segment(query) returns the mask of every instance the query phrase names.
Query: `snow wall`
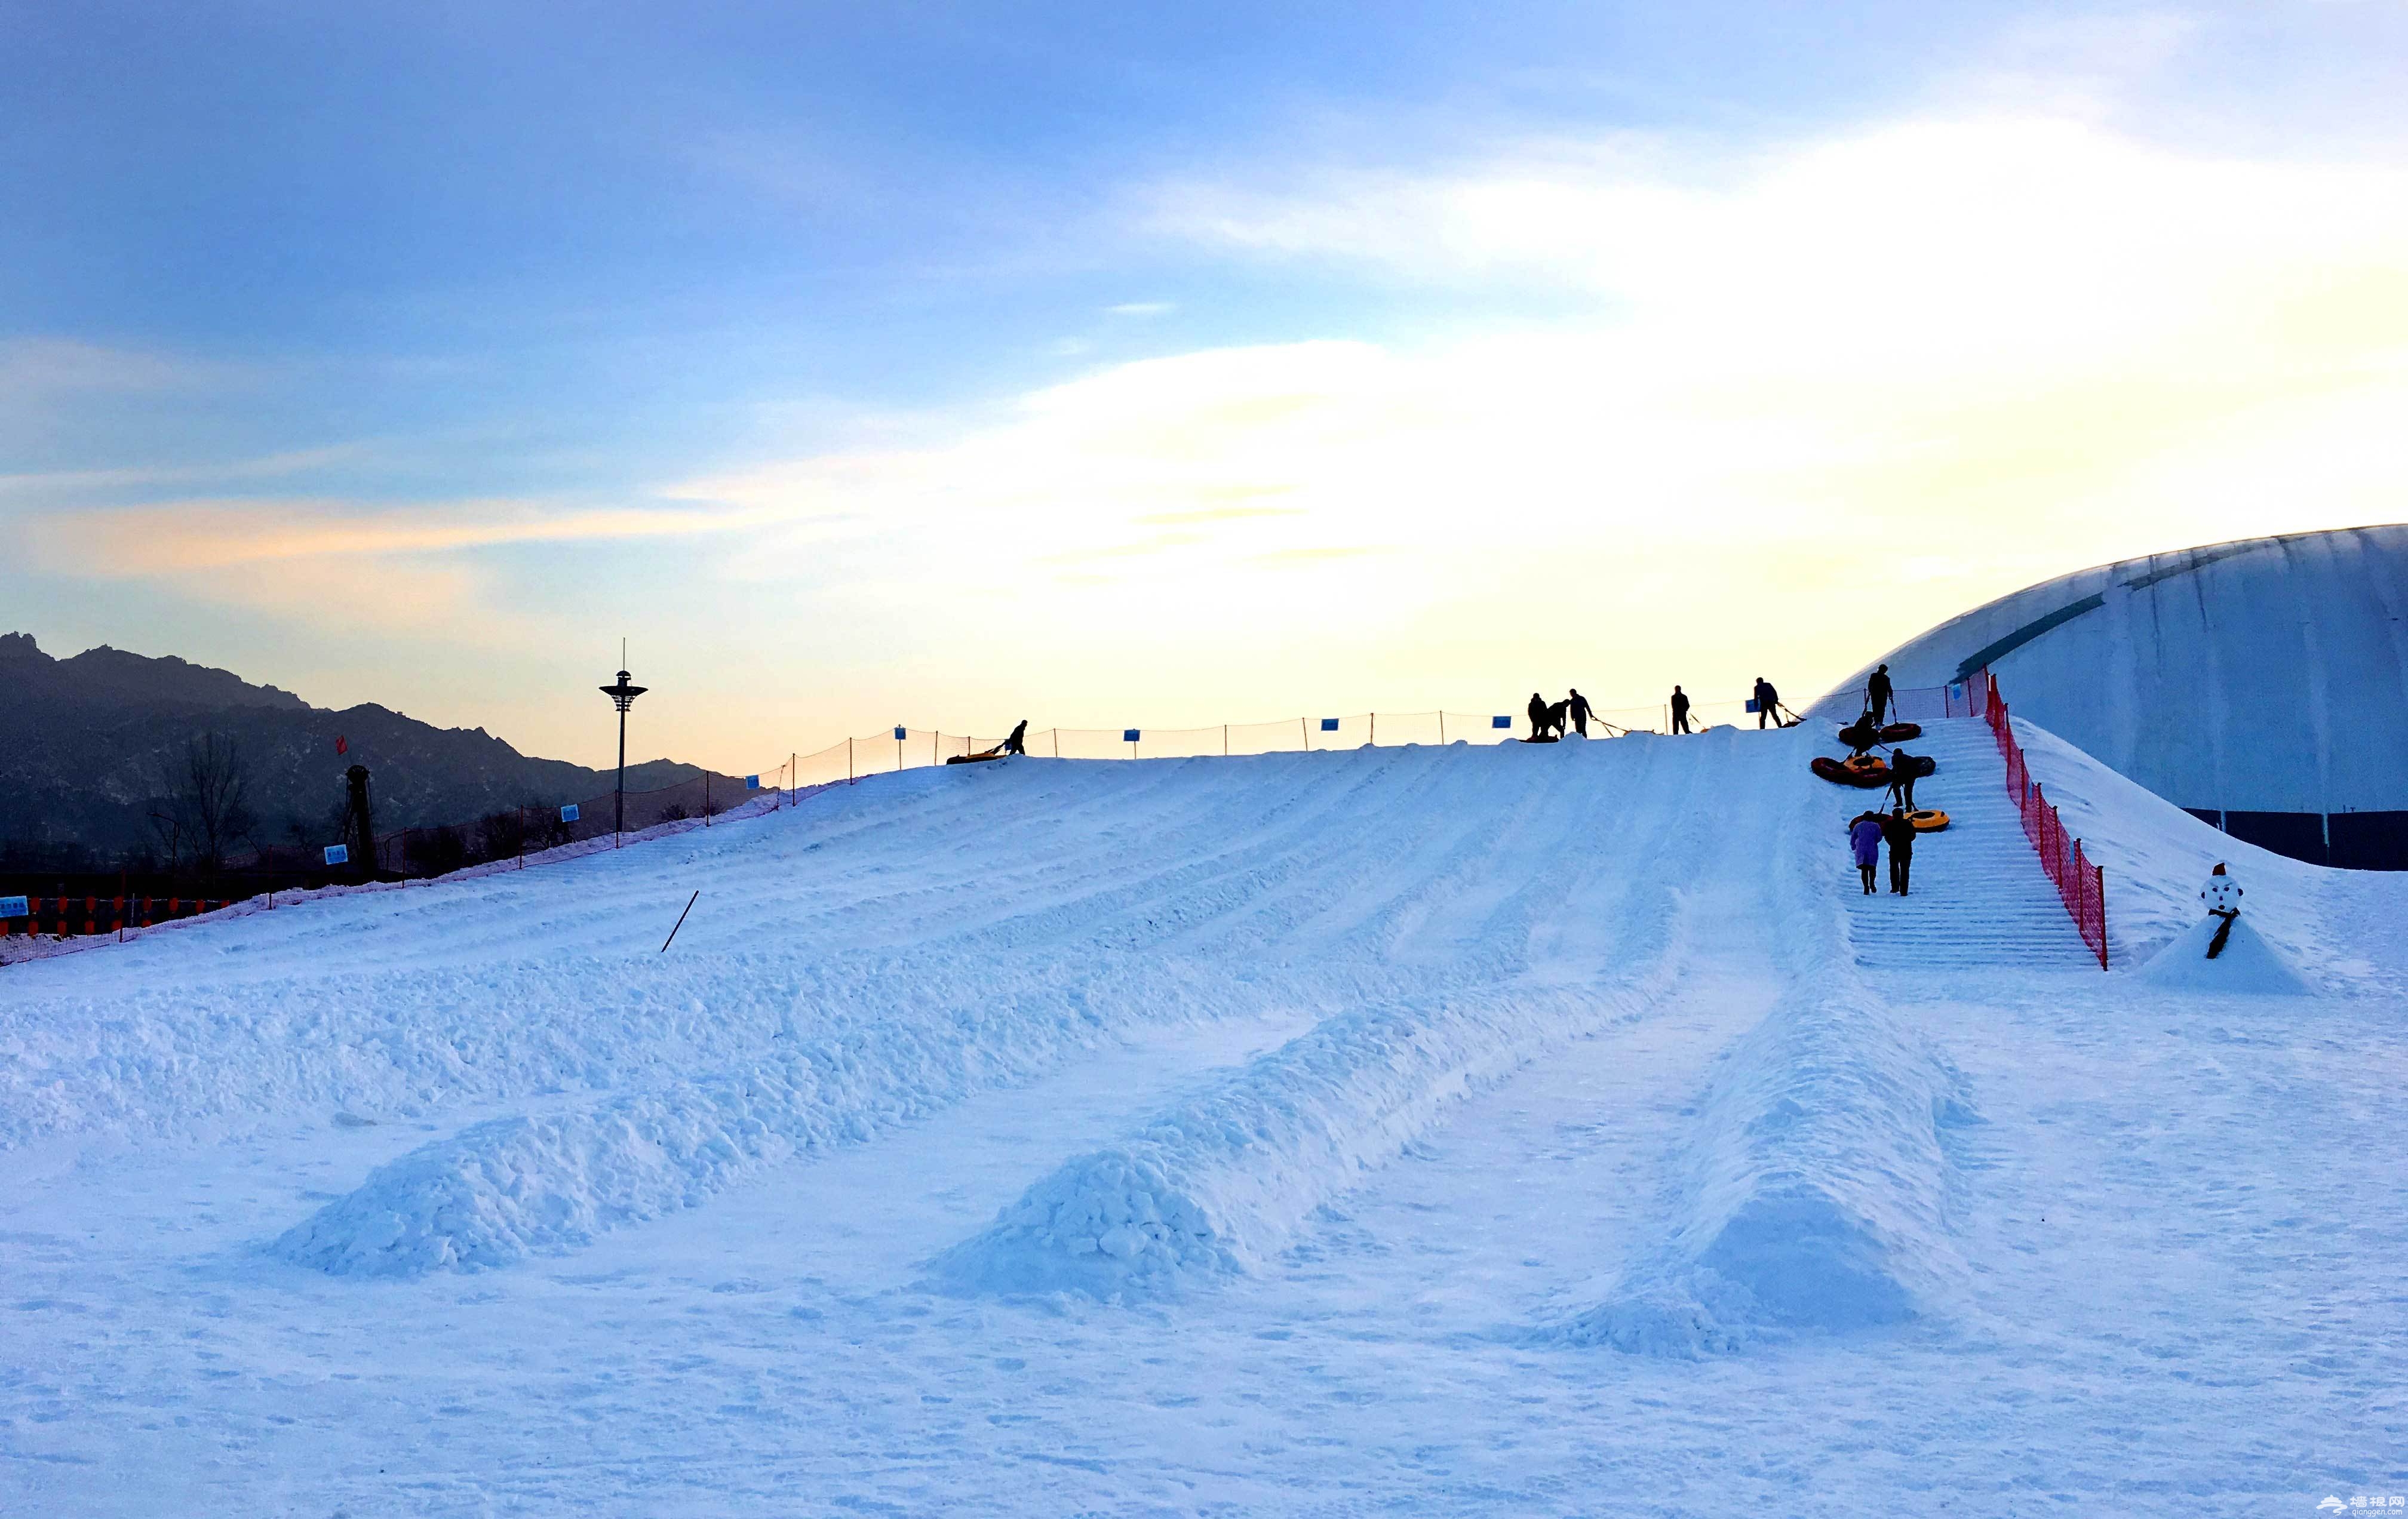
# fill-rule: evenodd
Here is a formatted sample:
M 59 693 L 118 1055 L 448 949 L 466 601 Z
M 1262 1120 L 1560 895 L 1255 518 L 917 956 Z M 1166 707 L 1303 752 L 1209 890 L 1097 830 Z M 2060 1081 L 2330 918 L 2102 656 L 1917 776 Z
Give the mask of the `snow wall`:
M 2234 541 L 2096 566 L 2017 592 L 1944 623 L 1881 657 L 1899 687 L 1935 686 L 1989 666 L 2014 709 L 2207 822 L 2252 843 L 2312 864 L 2408 870 L 2408 530 L 2396 524 Z M 1815 703 L 1814 716 L 1844 718 L 1856 712 L 1870 664 Z

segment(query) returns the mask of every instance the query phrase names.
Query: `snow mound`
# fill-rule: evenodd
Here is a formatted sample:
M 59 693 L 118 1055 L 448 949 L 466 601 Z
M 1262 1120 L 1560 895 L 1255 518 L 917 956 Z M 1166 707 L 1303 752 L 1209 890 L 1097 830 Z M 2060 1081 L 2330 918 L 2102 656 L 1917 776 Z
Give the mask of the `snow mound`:
M 939 1255 L 932 1265 L 938 1283 L 960 1293 L 1082 1292 L 1102 1298 L 1168 1293 L 1188 1284 L 1250 1270 L 1284 1245 L 1307 1215 L 1441 1120 L 1444 1107 L 1523 1067 L 1555 1043 L 1641 1014 L 1670 988 L 1679 953 L 1670 946 L 1634 982 L 1613 989 L 1530 988 L 1341 1014 L 1234 1072 L 1122 1142 L 1073 1159 L 1028 1189 L 988 1230 Z
M 2133 974 L 2134 982 L 2162 990 L 2258 996 L 2314 996 L 2315 989 L 2254 926 L 2246 914 L 2235 920 L 2222 953 L 2211 960 L 2206 953 L 2219 920 L 2206 916 L 2165 946 Z
M 1944 1131 L 1973 1120 L 1962 1078 L 1860 990 L 1846 984 L 1790 996 L 1724 1057 L 1697 1118 L 1698 1140 L 1686 1187 L 1660 1249 L 1634 1264 L 1604 1302 L 1576 1316 L 1559 1331 L 1570 1342 L 1658 1355 L 1693 1356 L 1739 1349 L 1770 1332 L 1854 1332 L 1918 1320 L 1938 1312 L 1963 1269 L 1946 1223 L 1951 1170 Z
M 470 1270 L 503 1267 L 534 1251 L 582 1244 L 611 1228 L 690 1205 L 747 1164 L 789 1153 L 798 1139 L 772 1128 L 776 1104 L 760 1105 L 761 1091 L 744 1095 L 688 1088 L 621 1100 L 592 1111 L 538 1118 L 515 1117 L 476 1125 L 376 1169 L 360 1187 L 286 1232 L 273 1246 L 286 1259 L 337 1275 L 412 1277 L 441 1269 Z
M 534 1253 L 573 1249 L 609 1230 L 693 1207 L 751 1169 L 804 1152 L 860 1142 L 982 1090 L 1028 1080 L 1126 1020 L 1205 1016 L 1217 999 L 1189 995 L 1180 978 L 1141 974 L 1128 986 L 1099 980 L 1019 993 L 987 1007 L 942 1000 L 943 985 L 927 988 L 934 1000 L 898 1000 L 881 1016 L 844 1018 L 808 1035 L 792 1016 L 772 1050 L 730 1075 L 656 1086 L 545 1115 L 510 1117 L 472 1125 L 373 1170 L 357 1188 L 285 1232 L 271 1248 L 287 1260 L 337 1275 L 405 1277 L 503 1267 Z

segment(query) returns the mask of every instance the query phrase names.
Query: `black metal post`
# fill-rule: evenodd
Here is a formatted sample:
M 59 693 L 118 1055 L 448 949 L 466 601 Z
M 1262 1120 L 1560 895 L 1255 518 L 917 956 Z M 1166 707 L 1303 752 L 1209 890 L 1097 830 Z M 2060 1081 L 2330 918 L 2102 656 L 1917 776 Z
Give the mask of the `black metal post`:
M 619 836 L 624 830 L 624 792 L 626 714 L 634 699 L 648 688 L 629 684 L 629 671 L 623 669 L 618 672 L 615 685 L 599 688 L 604 694 L 612 697 L 620 716 L 618 770 L 614 810 L 614 848 L 618 845 Z

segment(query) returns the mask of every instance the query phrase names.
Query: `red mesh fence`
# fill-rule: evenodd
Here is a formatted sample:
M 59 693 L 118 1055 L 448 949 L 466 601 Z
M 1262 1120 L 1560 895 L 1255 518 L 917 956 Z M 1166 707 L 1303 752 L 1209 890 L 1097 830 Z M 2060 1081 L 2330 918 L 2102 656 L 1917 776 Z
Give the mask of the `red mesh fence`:
M 2105 969 L 2109 962 L 2103 869 L 2088 861 L 2079 838 L 2069 839 L 2057 809 L 2045 801 L 2042 785 L 2031 779 L 2023 751 L 2013 734 L 2008 707 L 1999 696 L 1994 676 L 1983 681 L 1983 710 L 2006 762 L 2006 790 L 2018 806 L 2025 832 L 2038 852 L 2043 870 L 2057 889 L 2083 939 Z

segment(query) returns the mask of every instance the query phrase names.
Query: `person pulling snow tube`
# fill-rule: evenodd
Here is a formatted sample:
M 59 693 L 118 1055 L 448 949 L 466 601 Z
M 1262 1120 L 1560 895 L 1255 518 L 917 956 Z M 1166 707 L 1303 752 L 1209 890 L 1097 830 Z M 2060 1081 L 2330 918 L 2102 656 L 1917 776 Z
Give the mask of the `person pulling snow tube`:
M 1891 779 L 1890 767 L 1880 758 L 1858 753 L 1843 761 L 1819 756 L 1811 762 L 1810 768 L 1817 777 L 1835 783 L 1868 789 L 1886 786 Z

